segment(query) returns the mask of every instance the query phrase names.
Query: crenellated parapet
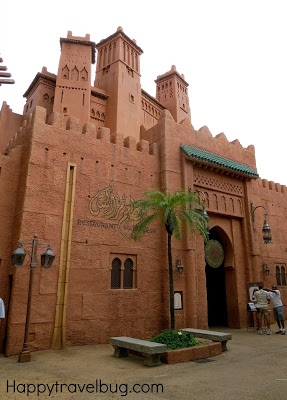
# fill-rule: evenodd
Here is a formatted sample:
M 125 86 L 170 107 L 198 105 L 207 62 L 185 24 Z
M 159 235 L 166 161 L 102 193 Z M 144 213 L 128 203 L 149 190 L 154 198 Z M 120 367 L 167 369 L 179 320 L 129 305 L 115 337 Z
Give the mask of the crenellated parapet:
M 287 189 L 286 185 L 282 185 L 273 181 L 268 181 L 267 179 L 263 179 L 259 178 L 258 180 L 258 184 L 261 188 L 276 192 L 285 194 L 287 193 Z
M 97 128 L 95 124 L 88 122 L 82 125 L 80 119 L 76 117 L 71 117 L 65 122 L 63 114 L 56 112 L 52 113 L 47 120 L 46 115 L 46 109 L 37 106 L 34 111 L 27 116 L 20 129 L 10 141 L 7 149 L 8 153 L 16 146 L 24 141 L 28 130 L 33 130 L 33 140 L 38 141 L 48 146 L 50 142 L 54 146 L 58 145 L 65 146 L 68 150 L 70 142 L 74 142 L 78 144 L 78 151 L 80 152 L 82 147 L 86 151 L 88 150 L 93 152 L 93 146 L 96 151 L 98 145 L 101 144 L 101 152 L 105 151 L 104 146 L 107 152 L 111 145 L 115 151 L 129 151 L 130 153 L 154 156 L 158 155 L 157 145 L 154 143 L 152 144 L 147 141 L 142 139 L 137 141 L 135 137 L 131 136 L 124 137 L 123 133 L 111 133 L 110 128 L 102 127 Z
M 6 102 L 3 102 L 0 114 L 0 153 L 5 152 L 6 147 L 10 140 L 14 137 L 15 133 L 19 131 L 24 118 L 23 116 L 13 112 L 12 110 Z
M 33 113 L 31 111 L 31 113 L 27 115 L 26 119 L 24 119 L 21 126 L 15 134 L 14 134 L 6 145 L 5 149 L 2 153 L 6 155 L 10 154 L 11 150 L 17 146 L 23 144 L 23 143 L 26 139 L 28 130 L 31 128 L 32 124 Z
M 196 140 L 199 147 L 205 150 L 210 151 L 218 155 L 223 156 L 232 160 L 250 165 L 254 169 L 256 169 L 255 149 L 253 145 L 250 145 L 246 148 L 243 147 L 238 139 L 232 140 L 234 141 L 229 141 L 224 133 L 220 133 L 215 136 L 214 137 L 206 126 L 204 126 L 197 131 L 196 136 Z
M 172 145 L 172 149 L 180 148 L 181 145 L 185 145 L 190 146 L 212 153 L 216 156 L 223 157 L 235 162 L 245 164 L 256 171 L 256 167 L 255 150 L 253 145 L 250 145 L 245 149 L 238 140 L 228 141 L 224 133 L 213 136 L 209 129 L 205 126 L 196 131 L 191 123 L 190 119 L 186 118 L 178 124 L 168 110 L 163 110 L 160 115 L 158 122 L 155 126 L 147 130 L 145 130 L 142 126 L 140 138 L 147 140 L 151 143 L 158 142 L 165 139 L 171 141 Z

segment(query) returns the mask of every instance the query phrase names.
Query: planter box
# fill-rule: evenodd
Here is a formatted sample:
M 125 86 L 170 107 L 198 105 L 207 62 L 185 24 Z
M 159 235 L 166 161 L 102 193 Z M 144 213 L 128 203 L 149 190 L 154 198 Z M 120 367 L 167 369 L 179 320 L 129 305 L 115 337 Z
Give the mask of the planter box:
M 182 349 L 168 351 L 161 356 L 161 362 L 168 364 L 180 363 L 185 362 L 212 357 L 222 354 L 221 343 L 219 342 L 210 342 L 212 343 L 207 343 L 203 345 L 196 346 Z

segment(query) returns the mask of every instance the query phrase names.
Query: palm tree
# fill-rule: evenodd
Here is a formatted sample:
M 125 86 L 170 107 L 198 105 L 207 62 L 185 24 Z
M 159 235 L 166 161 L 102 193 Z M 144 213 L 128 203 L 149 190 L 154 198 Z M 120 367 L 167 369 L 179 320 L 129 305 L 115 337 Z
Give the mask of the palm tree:
M 167 233 L 168 243 L 168 256 L 169 278 L 170 309 L 171 329 L 175 329 L 174 304 L 174 293 L 172 260 L 171 241 L 172 234 L 179 241 L 182 237 L 182 221 L 186 224 L 190 232 L 198 231 L 203 236 L 205 240 L 208 240 L 208 217 L 203 204 L 200 200 L 198 193 L 191 192 L 187 193 L 183 190 L 178 190 L 172 196 L 168 190 L 164 193 L 158 190 L 145 192 L 146 199 L 137 200 L 134 206 L 140 210 L 142 214 L 140 221 L 134 226 L 131 236 L 133 240 L 140 240 L 146 232 L 147 228 L 153 221 L 159 217 L 161 222 L 165 227 Z

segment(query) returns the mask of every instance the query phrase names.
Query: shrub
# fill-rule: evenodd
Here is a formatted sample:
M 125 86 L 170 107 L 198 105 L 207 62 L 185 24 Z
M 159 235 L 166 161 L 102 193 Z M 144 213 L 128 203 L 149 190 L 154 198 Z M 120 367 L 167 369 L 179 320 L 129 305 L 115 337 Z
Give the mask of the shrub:
M 165 330 L 156 336 L 151 339 L 150 340 L 150 341 L 158 343 L 164 344 L 167 346 L 167 350 L 173 350 L 177 349 L 186 348 L 199 345 L 201 344 L 190 334 L 180 330 L 181 331 L 171 330 Z

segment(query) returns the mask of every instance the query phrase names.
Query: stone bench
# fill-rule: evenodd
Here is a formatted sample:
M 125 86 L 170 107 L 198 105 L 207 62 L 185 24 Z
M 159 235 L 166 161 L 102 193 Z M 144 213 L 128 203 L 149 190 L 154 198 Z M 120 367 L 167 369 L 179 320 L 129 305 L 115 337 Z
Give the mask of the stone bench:
M 232 335 L 229 333 L 220 332 L 204 330 L 190 328 L 182 329 L 182 331 L 188 333 L 197 338 L 201 338 L 211 340 L 215 342 L 221 342 L 222 350 L 222 352 L 227 350 L 227 341 L 232 339 Z
M 128 357 L 128 350 L 131 350 L 142 353 L 144 360 L 144 365 L 151 367 L 152 366 L 161 365 L 160 356 L 167 351 L 166 345 L 138 339 L 122 336 L 124 337 L 114 337 L 110 338 L 110 344 L 112 344 L 115 350 L 113 355 L 116 357 Z

